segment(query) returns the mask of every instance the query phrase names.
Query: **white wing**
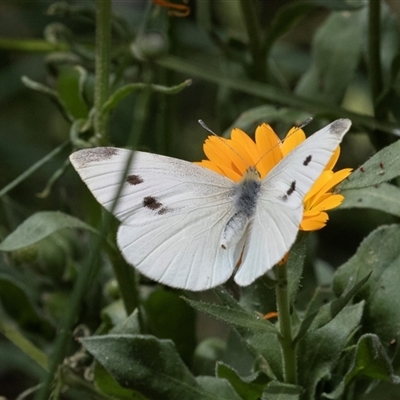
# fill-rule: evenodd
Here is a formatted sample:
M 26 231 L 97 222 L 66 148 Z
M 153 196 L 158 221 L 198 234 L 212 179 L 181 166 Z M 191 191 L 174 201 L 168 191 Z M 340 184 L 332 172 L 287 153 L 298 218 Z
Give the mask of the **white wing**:
M 300 223 L 303 215 L 303 199 L 320 175 L 351 125 L 351 121 L 347 119 L 339 119 L 314 134 L 288 154 L 263 180 L 254 218 L 251 224 L 249 235 L 246 243 L 241 265 L 235 276 L 235 282 L 242 286 L 248 285 L 271 268 L 283 258 L 295 241 Z
M 234 183 L 223 176 L 189 162 L 143 152 L 135 152 L 133 162 L 130 166 L 118 201 L 113 213 L 121 222 L 118 234 L 118 244 L 126 260 L 146 276 L 170 286 L 192 290 L 204 290 L 218 285 L 226 281 L 232 274 L 235 264 L 235 249 L 222 249 L 219 245 L 223 229 L 233 212 L 232 193 Z M 74 167 L 97 199 L 106 209 L 110 210 L 121 182 L 130 150 L 102 147 L 82 150 L 71 155 L 70 159 Z

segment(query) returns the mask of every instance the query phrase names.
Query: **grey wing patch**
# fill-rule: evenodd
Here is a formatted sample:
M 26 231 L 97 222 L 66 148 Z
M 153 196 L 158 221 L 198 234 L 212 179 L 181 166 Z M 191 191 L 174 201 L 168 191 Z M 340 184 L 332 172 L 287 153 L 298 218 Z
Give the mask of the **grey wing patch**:
M 329 128 L 330 132 L 331 133 L 335 135 L 342 135 L 344 131 L 346 131 L 350 128 L 351 124 L 351 121 L 348 119 L 339 119 L 331 123 L 331 124 Z
M 109 147 L 96 147 L 98 148 L 80 150 L 72 155 L 74 162 L 77 164 L 78 168 L 84 167 L 85 165 L 93 162 L 97 162 L 106 160 L 110 159 L 114 156 L 118 155 L 120 149 Z

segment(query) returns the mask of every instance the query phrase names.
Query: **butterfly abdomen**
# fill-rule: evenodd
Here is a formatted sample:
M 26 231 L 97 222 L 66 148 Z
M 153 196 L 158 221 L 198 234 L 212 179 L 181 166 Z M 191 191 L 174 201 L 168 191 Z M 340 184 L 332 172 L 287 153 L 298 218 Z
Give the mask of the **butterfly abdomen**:
M 239 183 L 235 186 L 234 205 L 234 213 L 225 225 L 222 235 L 220 246 L 225 249 L 233 245 L 237 244 L 244 234 L 250 220 L 255 213 L 258 198 L 260 193 L 261 183 L 259 176 L 255 171 L 250 170 Z

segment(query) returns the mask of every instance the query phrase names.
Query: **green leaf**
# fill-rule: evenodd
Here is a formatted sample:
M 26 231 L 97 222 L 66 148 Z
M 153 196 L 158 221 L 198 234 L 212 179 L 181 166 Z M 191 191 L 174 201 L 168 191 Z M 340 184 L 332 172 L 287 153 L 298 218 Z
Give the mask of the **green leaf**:
M 385 344 L 389 344 L 391 340 L 398 336 L 398 322 L 400 318 L 400 298 L 399 294 L 400 280 L 400 225 L 381 226 L 370 234 L 360 245 L 355 255 L 337 270 L 333 283 L 334 292 L 338 295 L 344 292 L 351 282 L 357 281 L 372 270 L 372 275 L 368 282 L 359 290 L 357 297 L 366 300 L 366 308 L 364 318 L 364 327 L 365 331 L 377 334 Z
M 101 392 L 105 394 L 113 397 L 119 400 L 145 400 L 148 398 L 135 391 L 121 387 L 118 383 L 107 371 L 102 365 L 96 362 L 94 368 L 94 382 L 96 386 Z
M 229 382 L 224 379 L 219 379 L 214 377 L 208 376 L 200 376 L 196 378 L 197 383 L 201 386 L 204 391 L 204 396 L 208 397 L 198 397 L 198 399 L 205 399 L 238 400 L 242 400 L 229 383 Z
M 383 183 L 378 186 L 356 189 L 352 189 L 344 190 L 340 192 L 345 198 L 343 202 L 340 206 L 340 209 L 361 208 L 367 208 L 382 211 L 395 216 L 400 217 L 400 188 L 388 183 Z
M 4 309 L 18 324 L 21 328 L 32 332 L 39 333 L 44 337 L 49 338 L 54 334 L 54 329 L 50 323 L 44 318 L 40 314 L 39 310 L 36 306 L 31 298 L 28 294 L 29 293 L 28 288 L 8 275 L 0 274 L 0 298 L 1 304 Z
M 138 391 L 150 399 L 158 400 L 176 399 L 180 398 L 189 400 L 202 399 L 228 400 L 232 398 L 206 392 L 196 380 L 179 357 L 173 343 L 169 340 L 161 340 L 149 335 L 114 335 L 97 336 L 81 339 L 83 345 L 115 379 L 122 387 Z
M 247 312 L 238 305 L 237 309 L 232 309 L 228 307 L 199 301 L 195 301 L 184 298 L 187 303 L 197 310 L 206 313 L 232 325 L 253 331 L 257 331 L 273 333 L 277 333 L 277 330 L 273 324 L 263 318 Z
M 364 381 L 366 377 L 372 380 L 379 380 L 389 382 L 396 384 L 400 384 L 400 377 L 395 375 L 391 362 L 378 336 L 371 334 L 365 334 L 360 337 L 355 350 L 351 367 L 343 379 L 332 392 L 327 393 L 323 393 L 323 397 L 331 400 L 341 399 L 346 388 L 357 379 Z
M 299 382 L 306 390 L 304 397 L 305 400 L 315 400 L 316 388 L 321 379 L 330 377 L 330 376 L 347 344 L 348 340 L 360 323 L 364 307 L 364 301 L 354 305 L 345 307 L 336 317 L 323 327 L 312 331 L 308 331 L 302 340 L 298 343 L 298 361 L 305 363 L 306 367 L 298 369 L 299 378 Z
M 267 378 L 264 374 L 257 373 L 247 377 L 243 377 L 239 376 L 238 372 L 229 366 L 223 363 L 217 363 L 217 374 L 218 378 L 224 379 L 228 380 L 237 393 L 241 396 L 242 399 L 251 400 L 258 400 L 267 384 Z
M 102 108 L 102 113 L 109 113 L 113 109 L 126 97 L 132 93 L 137 90 L 141 90 L 148 89 L 160 93 L 170 95 L 177 94 L 185 88 L 191 85 L 192 81 L 189 79 L 176 86 L 169 87 L 158 85 L 153 84 L 137 83 L 128 84 L 116 90 L 108 99 L 104 104 Z
M 294 385 L 284 383 L 275 381 L 271 381 L 262 395 L 261 400 L 299 400 L 301 395 L 304 391 L 301 387 Z
M 22 83 L 27 87 L 33 90 L 43 94 L 50 98 L 55 104 L 61 113 L 67 121 L 72 122 L 74 119 L 72 115 L 70 114 L 66 105 L 61 97 L 58 92 L 38 82 L 34 81 L 26 76 L 22 76 L 21 79 Z
M 70 66 L 64 66 L 58 69 L 58 75 L 57 84 L 58 94 L 62 101 L 66 109 L 72 115 L 73 119 L 86 118 L 88 114 L 87 108 L 80 94 L 80 88 L 79 79 L 80 77 L 79 72 L 77 69 Z M 81 66 L 79 70 L 84 70 Z
M 190 363 L 191 358 L 196 345 L 195 328 L 195 311 L 181 298 L 175 293 L 164 289 L 163 287 L 160 287 L 150 295 L 144 304 L 148 319 L 147 323 L 151 330 L 151 333 L 162 339 L 170 339 L 174 342 L 181 357 L 186 363 Z
M 381 184 L 382 183 L 390 180 L 400 175 L 400 139 L 394 143 L 384 148 L 373 156 L 362 166 L 355 171 L 343 182 L 336 188 L 340 191 L 350 189 L 359 189 Z
M 356 283 L 338 298 L 323 306 L 316 311 L 312 313 L 307 313 L 300 326 L 298 334 L 296 335 L 295 342 L 299 341 L 304 335 L 308 330 L 313 330 L 321 328 L 335 318 L 339 313 L 347 304 L 353 297 L 357 292 L 366 282 L 370 278 L 371 272 L 368 275 Z
M 340 104 L 347 89 L 349 84 L 352 80 L 360 59 L 361 53 L 363 35 L 362 12 L 357 11 L 347 13 L 337 12 L 331 13 L 329 17 L 315 35 L 313 41 L 313 61 L 309 69 L 300 80 L 295 90 L 296 94 L 302 96 L 326 103 L 336 104 Z
M 76 218 L 60 212 L 45 211 L 36 213 L 27 219 L 20 225 L 0 243 L 0 251 L 4 251 L 6 252 L 13 251 L 32 245 L 47 237 L 60 229 L 69 228 L 76 228 L 88 230 L 94 233 L 99 233 L 93 227 Z
M 127 316 L 126 310 L 122 299 L 119 299 L 111 303 L 101 310 L 101 317 L 103 322 L 104 328 L 109 328 L 106 330 L 114 329 L 118 326 L 125 324 L 128 317 Z M 138 332 L 115 331 L 112 333 L 140 333 Z
M 48 358 L 46 354 L 21 334 L 15 326 L 15 324 L 11 324 L 1 319 L 0 320 L 0 332 L 24 353 L 30 357 L 34 362 L 45 370 L 47 370 L 48 366 Z M 4 360 L 8 358 L 2 359 Z
M 361 336 L 357 344 L 355 360 L 351 370 L 349 372 L 346 377 L 346 381 L 347 383 L 356 377 L 365 376 L 374 379 L 389 381 L 396 384 L 400 384 L 400 377 L 394 374 L 392 364 L 378 336 L 373 334 L 366 334 Z

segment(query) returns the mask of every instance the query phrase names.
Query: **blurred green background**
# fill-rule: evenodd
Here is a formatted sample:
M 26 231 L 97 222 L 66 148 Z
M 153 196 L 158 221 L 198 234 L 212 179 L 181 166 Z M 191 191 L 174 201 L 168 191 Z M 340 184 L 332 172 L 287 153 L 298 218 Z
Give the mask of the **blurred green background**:
M 289 128 L 313 115 L 314 121 L 305 128 L 308 134 L 344 114 L 344 110 L 358 114 L 352 133 L 347 136 L 342 147 L 342 157 L 338 166 L 358 168 L 373 152 L 394 139 L 393 131 L 399 120 L 398 73 L 400 1 L 382 2 L 381 62 L 384 94 L 380 109 L 372 95 L 367 33 L 369 28 L 366 1 L 255 1 L 258 23 L 256 27 L 267 39 L 264 46 L 254 43 L 239 0 L 189 1 L 190 15 L 186 17 L 169 16 L 167 9 L 146 1 L 113 1 L 114 18 L 111 71 L 115 89 L 125 83 L 143 82 L 171 86 L 192 78 L 192 84 L 174 96 L 154 92 L 148 100 L 144 91 L 135 92 L 125 98 L 112 113 L 110 121 L 110 144 L 123 147 L 135 140 L 139 148 L 192 161 L 203 159 L 202 144 L 208 134 L 196 122 L 201 117 L 216 133 L 227 134 L 232 126 L 239 126 L 252 135 L 258 123 L 268 122 L 282 138 Z M 25 76 L 58 92 L 72 119 L 85 118 L 92 104 L 94 75 L 94 33 L 93 2 L 72 0 L 54 7 L 50 1 L 0 1 L 0 188 L 4 187 L 70 137 L 71 125 L 51 98 L 24 85 L 20 77 Z M 67 297 L 75 277 L 74 263 L 85 255 L 88 238 L 68 233 L 62 233 L 35 250 L 33 268 L 28 253 L 13 255 L 13 273 L 5 259 L 0 259 L 0 276 L 15 275 L 25 285 L 21 292 L 10 293 L 2 280 L 0 318 L 15 318 L 28 337 L 41 348 L 49 348 L 60 316 L 68 305 Z M 73 146 L 67 146 L 63 151 L 1 198 L 0 239 L 4 237 L 34 212 L 46 210 L 60 210 L 92 223 L 97 222 L 101 211 L 71 167 L 62 168 Z M 361 210 L 335 210 L 327 227 L 313 236 L 311 249 L 325 262 L 337 267 L 351 256 L 362 239 L 378 225 L 391 222 L 396 219 L 379 211 Z M 36 383 L 42 371 L 11 343 L 2 337 L 0 343 L 0 395 L 10 399 Z M 106 268 L 93 284 L 80 317 L 93 331 L 101 323 L 100 312 L 113 298 L 103 285 L 113 280 L 110 268 Z M 196 333 L 200 338 L 225 335 L 224 327 L 218 324 L 204 327 L 201 323 Z M 64 172 L 55 182 L 46 196 L 39 196 L 57 171 Z M 30 295 L 30 302 L 41 311 L 27 312 L 23 293 L 26 289 Z M 384 116 L 380 120 L 387 129 L 377 129 L 369 118 L 378 113 Z M 86 70 L 86 75 L 76 69 L 77 63 Z M 49 51 L 40 51 L 46 43 L 50 44 Z M 30 39 L 38 39 L 30 47 Z M 25 309 L 25 324 L 21 320 Z

